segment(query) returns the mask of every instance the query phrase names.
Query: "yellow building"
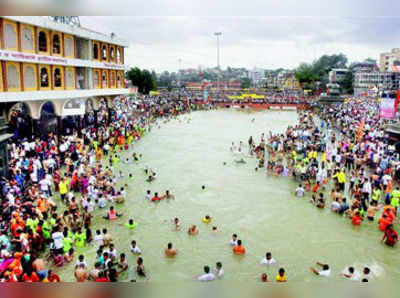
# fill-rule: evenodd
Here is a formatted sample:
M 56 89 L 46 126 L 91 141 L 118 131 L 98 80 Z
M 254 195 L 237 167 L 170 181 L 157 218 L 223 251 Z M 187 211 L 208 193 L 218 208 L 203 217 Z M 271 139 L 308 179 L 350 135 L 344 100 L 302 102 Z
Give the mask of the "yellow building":
M 34 119 L 40 119 L 44 104 L 49 102 L 53 105 L 56 116 L 63 118 L 72 115 L 84 115 L 86 102 L 89 99 L 95 101 L 105 97 L 109 99 L 116 96 L 129 94 L 129 90 L 124 85 L 124 53 L 128 43 L 114 35 L 107 35 L 84 28 L 77 24 L 69 24 L 65 22 L 60 22 L 55 18 L 43 16 L 0 16 L 0 103 L 21 102 L 29 106 L 30 116 Z

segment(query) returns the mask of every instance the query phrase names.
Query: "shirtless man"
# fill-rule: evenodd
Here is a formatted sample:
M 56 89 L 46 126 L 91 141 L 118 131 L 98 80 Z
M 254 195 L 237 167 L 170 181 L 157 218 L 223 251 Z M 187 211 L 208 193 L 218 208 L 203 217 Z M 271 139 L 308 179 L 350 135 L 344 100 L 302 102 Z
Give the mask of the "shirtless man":
M 34 262 L 32 264 L 33 269 L 35 270 L 39 277 L 47 277 L 47 273 L 46 266 L 44 260 L 40 258 L 36 258 Z
M 175 199 L 174 195 L 170 194 L 169 190 L 166 190 L 166 192 L 164 196 L 163 195 L 163 199 Z
M 193 225 L 189 228 L 188 233 L 190 235 L 196 235 L 200 232 L 199 231 L 196 226 L 197 225 Z
M 173 247 L 172 243 L 168 243 L 167 248 L 166 250 L 165 248 L 165 254 L 167 257 L 174 258 L 176 256 L 177 252 L 177 250 L 173 248 Z
M 77 282 L 85 282 L 88 278 L 89 276 L 84 264 L 80 264 L 75 270 L 75 275 L 74 273 Z
M 109 245 L 112 241 L 112 237 L 107 231 L 107 229 L 103 229 L 103 238 L 104 246 L 107 246 L 105 247 L 109 246 Z
M 367 212 L 367 216 L 368 220 L 373 221 L 374 221 L 375 215 L 377 212 L 377 211 L 381 209 L 382 205 L 377 205 L 377 202 L 373 200 L 371 200 L 370 206 L 368 208 Z
M 119 274 L 127 270 L 128 268 L 128 263 L 126 259 L 126 257 L 124 253 L 121 253 L 120 255 L 120 259 L 118 263 L 117 264 L 118 268 L 117 273 Z

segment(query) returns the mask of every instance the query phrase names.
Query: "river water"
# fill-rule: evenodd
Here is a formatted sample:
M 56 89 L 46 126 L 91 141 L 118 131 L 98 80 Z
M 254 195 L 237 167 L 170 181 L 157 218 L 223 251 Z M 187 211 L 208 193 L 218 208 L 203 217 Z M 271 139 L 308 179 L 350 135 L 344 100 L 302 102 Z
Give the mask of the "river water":
M 119 186 L 129 183 L 127 201 L 116 208 L 125 215 L 113 223 L 100 218 L 106 211 L 96 211 L 92 227 L 93 235 L 98 228 L 107 227 L 113 237 L 117 252 L 126 252 L 130 266 L 129 271 L 121 275 L 120 281 L 141 280 L 135 274 L 136 257 L 131 254 L 129 247 L 131 240 L 136 240 L 141 250 L 149 280 L 153 282 L 184 281 L 194 280 L 201 273 L 204 264 L 214 268 L 217 261 L 222 262 L 225 272 L 224 281 L 258 281 L 261 273 L 266 272 L 272 280 L 277 273 L 278 267 L 264 267 L 258 264 L 268 250 L 284 269 L 286 269 L 289 281 L 312 281 L 320 279 L 309 271 L 309 267 L 320 261 L 330 264 L 332 271 L 331 279 L 343 279 L 337 275 L 347 266 L 352 265 L 359 270 L 365 265 L 369 265 L 378 276 L 400 278 L 400 257 L 397 249 L 390 249 L 380 244 L 381 234 L 376 223 L 364 222 L 361 227 L 353 227 L 348 219 L 334 214 L 329 210 L 318 210 L 310 204 L 306 198 L 296 198 L 293 193 L 297 183 L 286 177 L 268 177 L 264 171 L 255 171 L 256 159 L 245 156 L 246 164 L 236 164 L 234 160 L 240 158 L 229 150 L 232 140 L 237 144 L 241 139 L 246 146 L 250 134 L 259 142 L 262 131 L 267 135 L 269 130 L 276 132 L 284 132 L 286 127 L 296 123 L 297 116 L 295 112 L 247 112 L 231 110 L 196 112 L 162 124 L 160 128 L 153 126 L 151 133 L 135 144 L 133 150 L 144 155 L 139 163 L 127 165 L 120 163 L 119 168 L 126 176 L 119 181 Z M 168 190 L 175 195 L 175 200 L 165 201 L 155 204 L 144 200 L 147 189 L 161 194 Z M 248 251 L 244 257 L 233 256 L 229 242 L 233 233 L 237 233 Z M 76 256 L 82 252 L 91 270 L 95 261 L 96 246 L 92 244 L 84 249 L 77 249 Z M 175 259 L 167 259 L 164 255 L 164 250 L 168 242 L 172 242 L 179 252 Z M 74 281 L 72 263 L 58 271 L 64 281 Z M 147 183 L 143 168 L 147 165 L 156 170 L 158 178 L 152 183 Z M 133 232 L 120 224 L 127 222 L 130 217 L 137 220 L 139 225 Z M 196 224 L 201 232 L 196 236 L 189 236 L 186 231 L 191 224 Z M 179 233 L 173 230 L 172 220 L 175 216 L 181 220 L 182 229 Z M 207 214 L 215 218 L 210 226 L 201 222 L 202 217 Z M 221 231 L 216 234 L 211 231 L 214 224 Z M 131 150 L 122 155 L 121 160 L 131 155 Z M 126 177 L 130 172 L 134 175 L 133 181 Z

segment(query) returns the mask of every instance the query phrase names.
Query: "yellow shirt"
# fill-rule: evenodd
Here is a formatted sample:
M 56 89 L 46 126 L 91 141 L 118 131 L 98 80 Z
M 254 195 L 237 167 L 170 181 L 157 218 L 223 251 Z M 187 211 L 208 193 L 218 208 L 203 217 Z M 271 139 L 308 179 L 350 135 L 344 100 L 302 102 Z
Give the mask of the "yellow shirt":
M 337 178 L 339 183 L 345 183 L 346 181 L 346 177 L 344 173 L 343 172 L 339 172 Z
M 68 188 L 69 182 L 67 181 L 63 182 L 65 181 L 61 181 L 59 184 L 59 188 L 60 194 L 66 194 L 68 192 Z
M 327 157 L 326 153 L 325 152 L 323 153 L 321 158 L 322 162 L 325 162 Z
M 278 273 L 276 277 L 276 282 L 287 282 L 287 278 L 286 275 L 282 276 L 281 277 Z

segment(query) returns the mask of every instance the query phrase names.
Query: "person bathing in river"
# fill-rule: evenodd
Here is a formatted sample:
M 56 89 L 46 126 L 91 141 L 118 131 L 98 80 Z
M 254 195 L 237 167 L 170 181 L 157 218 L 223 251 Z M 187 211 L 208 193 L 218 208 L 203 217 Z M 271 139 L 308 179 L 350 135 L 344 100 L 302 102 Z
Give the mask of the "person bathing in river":
M 166 192 L 164 196 L 161 198 L 166 199 L 175 199 L 175 196 L 172 194 L 170 194 L 169 190 L 166 190 Z
M 198 227 L 197 229 L 196 225 L 191 225 L 189 229 L 188 230 L 188 234 L 191 235 L 197 235 L 199 232 Z
M 174 247 L 173 249 L 173 245 L 172 243 L 168 243 L 167 248 L 165 250 L 165 255 L 170 258 L 174 258 L 177 254 L 178 252 Z
M 114 206 L 111 206 L 109 210 L 109 211 L 106 216 L 104 216 L 105 219 L 112 220 L 116 220 L 117 218 L 122 216 L 122 213 L 117 213 L 115 209 L 114 210 Z

